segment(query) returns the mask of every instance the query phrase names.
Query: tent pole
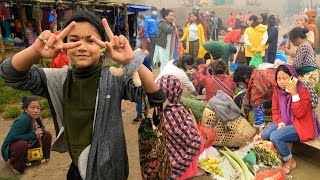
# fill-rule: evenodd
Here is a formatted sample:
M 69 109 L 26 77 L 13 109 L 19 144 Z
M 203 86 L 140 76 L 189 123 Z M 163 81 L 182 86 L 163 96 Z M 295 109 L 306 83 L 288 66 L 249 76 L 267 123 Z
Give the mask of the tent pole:
M 27 40 L 26 34 L 26 30 L 25 23 L 27 19 L 26 17 L 25 8 L 26 7 L 22 6 L 21 0 L 20 0 L 17 2 L 17 6 L 21 13 L 21 17 L 19 17 L 20 21 L 21 29 L 22 37 L 26 48 L 27 47 L 29 46 L 28 38 Z
M 124 5 L 125 19 L 125 35 L 129 42 L 130 42 L 129 36 L 129 32 L 128 17 L 128 8 L 127 4 Z
M 38 36 L 42 33 L 41 24 L 40 14 L 41 8 L 39 3 L 38 3 L 34 6 L 33 7 L 33 11 L 35 15 L 36 26 L 38 34 Z M 46 60 L 47 59 L 43 58 L 41 59 L 40 59 L 42 66 L 42 67 L 46 68 Z

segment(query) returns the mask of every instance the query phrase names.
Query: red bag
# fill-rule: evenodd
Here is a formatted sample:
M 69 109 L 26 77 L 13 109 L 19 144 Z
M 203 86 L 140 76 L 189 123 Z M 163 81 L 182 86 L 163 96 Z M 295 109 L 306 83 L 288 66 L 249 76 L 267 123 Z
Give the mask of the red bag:
M 204 148 L 206 148 L 210 147 L 216 138 L 217 137 L 217 133 L 213 130 L 215 129 L 213 128 L 207 124 L 201 124 L 203 125 L 198 125 L 198 127 L 199 133 L 202 138 L 204 141 Z
M 285 176 L 283 168 L 281 168 L 277 170 L 267 170 L 260 172 L 255 176 L 255 180 L 285 180 Z

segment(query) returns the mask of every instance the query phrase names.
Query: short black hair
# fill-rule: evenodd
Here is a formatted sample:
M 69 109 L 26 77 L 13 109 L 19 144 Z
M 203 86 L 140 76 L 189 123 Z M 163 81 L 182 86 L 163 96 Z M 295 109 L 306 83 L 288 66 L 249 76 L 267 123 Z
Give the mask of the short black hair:
M 252 15 L 249 17 L 249 21 L 251 21 L 252 19 L 253 23 L 252 22 L 251 27 L 255 28 L 255 27 L 259 25 L 258 18 L 256 15 Z
M 245 75 L 248 78 L 250 78 L 254 69 L 254 68 L 245 64 L 242 65 L 239 65 L 236 69 L 234 73 L 233 78 L 234 82 L 238 83 L 239 82 L 244 82 L 246 83 Z
M 107 41 L 108 40 L 105 29 L 101 21 L 102 18 L 98 17 L 97 15 L 92 12 L 88 11 L 79 11 L 75 13 L 74 13 L 71 18 L 66 21 L 64 25 L 64 28 L 68 26 L 72 21 L 79 22 L 87 22 L 94 26 L 96 29 L 98 33 L 101 37 L 102 42 L 103 41 Z M 64 40 L 66 42 L 67 40 L 67 36 Z
M 307 37 L 307 35 L 306 35 L 309 31 L 308 29 L 299 27 L 296 27 L 292 29 L 289 33 L 289 37 L 290 41 L 292 41 L 299 37 L 303 39 L 306 39 Z
M 23 96 L 22 99 L 22 109 L 25 110 L 26 110 L 31 102 L 35 101 L 39 102 L 40 105 L 40 102 L 37 98 L 33 96 L 27 97 L 28 96 Z
M 162 17 L 163 18 L 164 18 L 169 15 L 170 12 L 173 12 L 173 10 L 169 9 L 162 8 L 160 12 Z
M 185 54 L 179 58 L 179 59 L 173 64 L 179 68 L 184 70 L 185 72 L 186 70 L 184 65 L 186 64 L 189 65 L 194 65 L 194 57 L 192 55 L 188 54 Z

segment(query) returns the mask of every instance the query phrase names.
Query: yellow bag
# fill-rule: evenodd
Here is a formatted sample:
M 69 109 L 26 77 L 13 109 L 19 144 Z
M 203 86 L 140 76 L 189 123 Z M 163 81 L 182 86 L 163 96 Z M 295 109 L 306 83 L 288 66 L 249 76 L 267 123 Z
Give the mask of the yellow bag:
M 44 157 L 43 156 L 42 146 L 38 147 L 40 148 L 33 148 L 28 150 L 28 154 L 27 155 L 28 161 L 33 161 L 40 160 Z
M 36 148 L 29 149 L 27 154 L 27 158 L 29 162 L 31 161 L 42 160 L 43 158 L 42 144 L 42 140 L 41 137 L 39 138 L 38 139 L 40 147 Z M 36 129 L 37 127 L 37 125 L 35 120 L 33 120 L 33 125 Z

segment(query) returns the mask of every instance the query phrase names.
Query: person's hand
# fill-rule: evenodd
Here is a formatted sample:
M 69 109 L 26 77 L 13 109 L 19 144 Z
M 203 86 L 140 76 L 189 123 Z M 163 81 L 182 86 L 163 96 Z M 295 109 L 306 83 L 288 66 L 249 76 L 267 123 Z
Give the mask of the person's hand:
M 65 50 L 71 49 L 76 47 L 81 46 L 82 42 L 80 41 L 76 42 L 64 43 L 63 40 L 70 32 L 76 25 L 76 22 L 71 22 L 58 36 L 50 32 L 52 31 L 47 30 L 42 32 L 31 46 L 31 48 L 35 50 L 40 58 L 47 58 L 49 59 L 54 58 L 61 52 Z
M 278 123 L 278 128 L 276 129 L 280 129 L 286 126 L 285 125 L 283 122 L 279 122 L 281 123 Z
M 206 65 L 205 63 L 206 67 L 209 67 L 211 64 L 212 60 L 211 59 L 207 59 L 209 60 L 206 60 Z
M 150 43 L 151 43 L 151 42 L 150 38 L 147 38 L 147 42 Z
M 287 84 L 286 89 L 288 89 L 289 93 L 293 96 L 299 94 L 297 93 L 297 89 L 296 85 L 293 81 L 289 81 Z
M 175 22 L 172 22 L 172 24 L 175 28 L 176 26 Z
M 43 136 L 43 132 L 41 128 L 37 128 L 35 134 L 36 132 L 37 137 L 39 138 Z
M 91 40 L 92 40 L 102 48 L 107 48 L 110 55 L 113 60 L 120 64 L 129 64 L 133 58 L 134 54 L 129 42 L 126 37 L 122 35 L 118 36 L 115 36 L 111 30 L 106 19 L 104 18 L 103 17 L 102 22 L 110 42 L 107 41 L 105 42 L 102 41 L 93 36 L 91 36 Z

